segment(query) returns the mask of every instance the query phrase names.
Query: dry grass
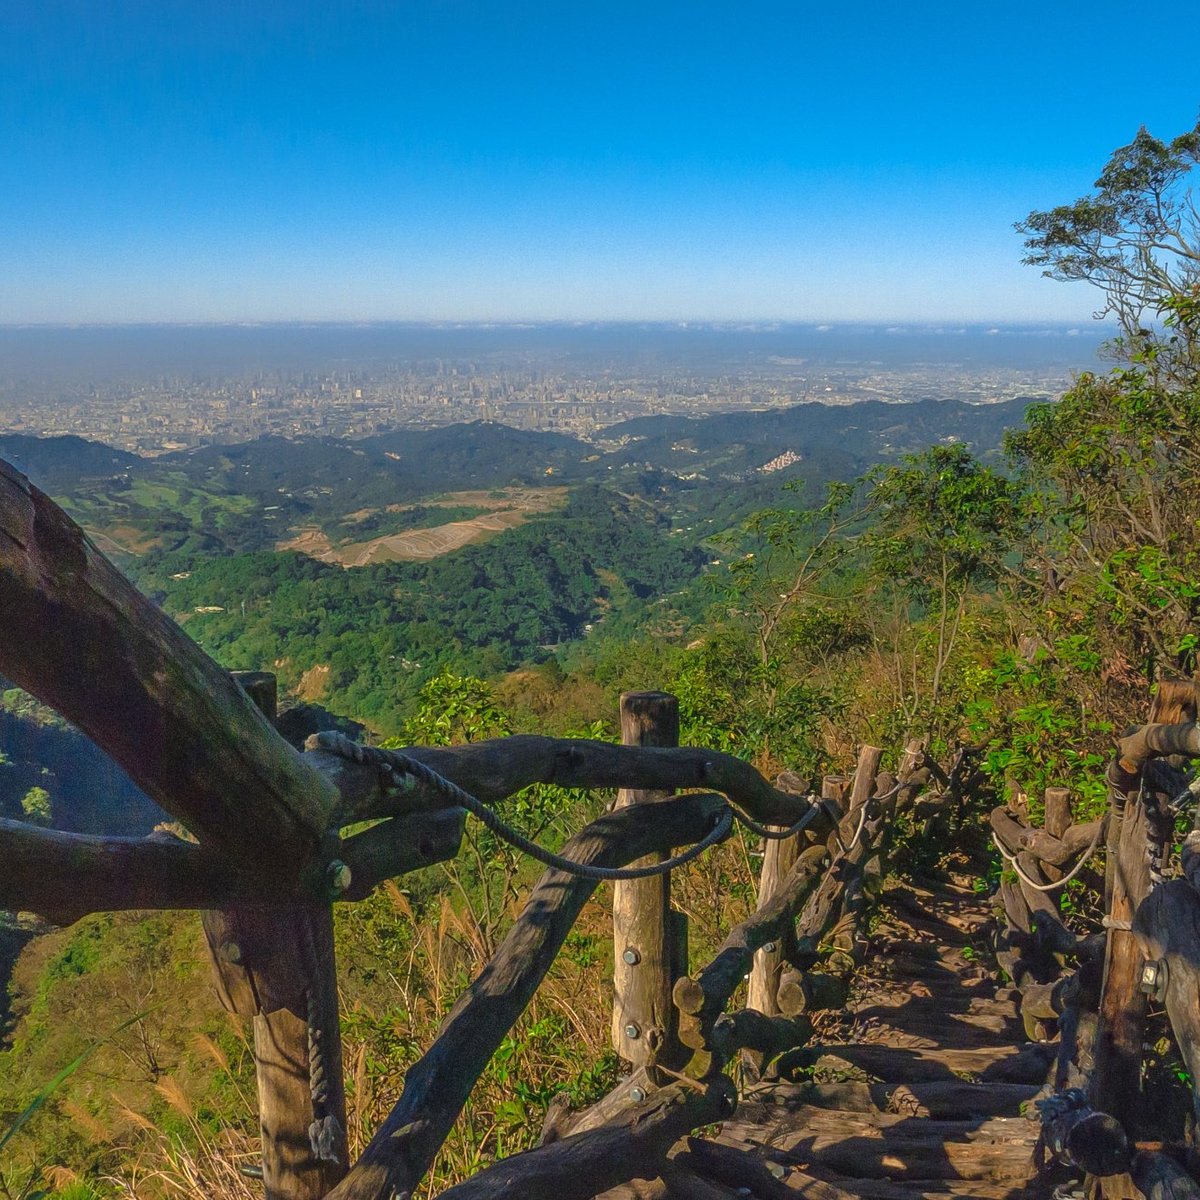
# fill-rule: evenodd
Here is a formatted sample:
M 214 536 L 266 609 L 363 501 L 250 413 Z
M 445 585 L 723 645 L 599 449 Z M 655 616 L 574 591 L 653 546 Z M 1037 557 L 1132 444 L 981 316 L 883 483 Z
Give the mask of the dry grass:
M 261 1200 L 261 1184 L 241 1172 L 243 1167 L 252 1167 L 260 1162 L 259 1142 L 233 1130 L 225 1130 L 217 1139 L 205 1139 L 201 1128 L 193 1122 L 196 1148 L 192 1148 L 153 1127 L 125 1168 L 104 1180 L 117 1195 L 132 1200 L 174 1200 L 179 1197 L 204 1197 L 208 1200 Z

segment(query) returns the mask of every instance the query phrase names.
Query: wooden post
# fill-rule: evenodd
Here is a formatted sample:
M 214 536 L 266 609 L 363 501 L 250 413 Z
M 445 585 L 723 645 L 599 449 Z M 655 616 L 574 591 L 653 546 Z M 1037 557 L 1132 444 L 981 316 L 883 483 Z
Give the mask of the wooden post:
M 1061 839 L 1073 822 L 1069 789 L 1060 787 L 1047 787 L 1044 792 L 1044 826 L 1047 833 Z M 1044 865 L 1043 869 L 1050 882 L 1056 882 L 1062 878 L 1063 871 L 1051 865 Z
M 849 796 L 848 809 L 839 833 L 848 847 L 861 827 L 861 838 L 869 838 L 866 808 L 876 790 L 876 778 L 882 758 L 882 749 L 864 744 L 860 750 Z M 858 931 L 858 918 L 865 901 L 863 885 L 864 872 L 858 871 L 848 880 L 842 904 L 843 916 L 851 918 L 831 939 L 834 949 L 854 960 L 865 943 L 855 944 L 855 938 L 863 936 Z
M 1118 829 L 1111 902 L 1108 914 L 1113 924 L 1109 927 L 1104 977 L 1094 1057 L 1095 1063 L 1091 1100 L 1093 1107 L 1110 1113 L 1125 1124 L 1136 1116 L 1139 1095 L 1143 1036 L 1147 1003 L 1140 989 L 1142 952 L 1128 926 L 1149 889 L 1149 871 L 1145 853 L 1147 818 L 1144 806 L 1134 795 L 1127 798 L 1123 820 L 1115 823 Z
M 778 992 L 780 977 L 784 964 L 782 940 L 778 940 L 767 944 L 755 954 L 748 987 L 747 1007 L 769 1016 L 779 1015 Z M 786 839 L 766 841 L 758 892 L 757 906 L 760 911 L 772 900 L 798 858 L 800 846 L 800 834 Z
M 1150 965 L 1159 1000 L 1165 1004 L 1176 1044 L 1191 1076 L 1194 1115 L 1200 1120 L 1200 1007 L 1196 1004 L 1200 991 L 1200 895 L 1189 882 L 1179 879 L 1160 883 L 1139 907 L 1133 922 L 1134 930 L 1144 961 Z
M 845 814 L 845 804 L 851 782 L 850 777 L 842 775 L 828 775 L 823 777 L 821 793 L 823 800 L 830 801 L 837 806 L 839 812 L 843 817 Z M 830 835 L 831 845 L 837 846 Z
M 341 1179 L 349 1168 L 331 904 L 302 907 L 242 908 L 202 914 L 221 1001 L 229 1011 L 252 1016 L 262 1147 L 263 1178 L 266 1200 L 321 1200 Z M 237 672 L 234 677 L 270 720 L 274 721 L 277 695 L 275 676 L 264 672 Z
M 612 1024 L 613 1045 L 620 1057 L 638 1067 L 661 1062 L 670 1068 L 682 1065 L 683 1053 L 676 1036 L 677 1022 L 672 997 L 673 988 L 669 875 L 616 883 L 613 888 L 614 950 L 614 1002 Z M 679 734 L 678 700 L 663 692 L 622 693 L 620 704 L 622 743 L 631 746 L 677 746 Z M 614 807 L 664 800 L 670 792 L 620 789 Z

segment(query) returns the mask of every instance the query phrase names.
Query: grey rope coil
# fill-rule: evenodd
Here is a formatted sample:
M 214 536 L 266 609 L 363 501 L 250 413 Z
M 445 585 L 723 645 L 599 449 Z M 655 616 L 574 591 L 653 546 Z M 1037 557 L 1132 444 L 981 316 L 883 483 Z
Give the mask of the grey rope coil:
M 1042 1124 L 1046 1125 L 1072 1111 L 1087 1107 L 1088 1102 L 1085 1092 L 1078 1088 L 1071 1088 L 1062 1093 L 1058 1093 L 1033 1101 Z
M 410 788 L 404 777 L 430 787 L 473 815 L 496 836 L 544 865 L 581 878 L 602 882 L 633 880 L 659 876 L 686 864 L 729 835 L 736 811 L 727 804 L 717 815 L 715 823 L 702 839 L 680 854 L 661 862 L 640 867 L 610 868 L 575 861 L 541 847 L 504 821 L 493 809 L 459 786 L 417 760 L 399 752 L 361 745 L 340 734 L 326 732 L 317 736 L 321 748 L 366 765 L 373 765 L 389 776 L 395 787 Z
M 308 1070 L 310 1099 L 313 1119 L 308 1128 L 311 1150 L 319 1161 L 340 1163 L 338 1150 L 342 1132 L 336 1116 L 329 1111 L 329 1085 L 325 1053 L 325 1042 L 316 984 L 311 982 L 305 993 Z M 307 960 L 306 965 L 310 980 L 317 979 L 317 956 L 311 927 L 306 917 L 302 919 L 304 933 L 301 952 Z

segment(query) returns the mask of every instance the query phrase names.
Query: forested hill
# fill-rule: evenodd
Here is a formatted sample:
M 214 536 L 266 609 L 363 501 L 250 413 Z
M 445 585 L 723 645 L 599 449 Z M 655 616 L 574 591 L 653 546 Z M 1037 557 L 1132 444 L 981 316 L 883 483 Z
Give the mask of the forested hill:
M 722 413 L 702 418 L 659 416 L 639 418 L 608 427 L 600 436 L 606 446 L 617 440 L 627 444 L 606 457 L 605 462 L 636 459 L 667 468 L 680 468 L 690 454 L 693 464 L 730 470 L 750 470 L 789 450 L 802 454 L 834 452 L 856 459 L 861 467 L 902 453 L 917 452 L 936 442 L 951 439 L 970 444 L 980 455 L 999 447 L 1004 430 L 1021 425 L 1032 396 L 991 404 L 969 404 L 956 401 L 924 400 L 901 404 L 870 401 L 838 406 L 811 403 L 767 411 Z
M 997 450 L 1005 425 L 1021 423 L 1024 405 L 925 401 L 909 404 L 806 405 L 698 418 L 654 417 L 614 426 L 590 442 L 481 421 L 429 430 L 400 430 L 356 440 L 275 437 L 142 459 L 75 438 L 0 438 L 0 450 L 60 499 L 97 541 L 209 651 L 230 666 L 277 669 L 283 685 L 388 732 L 397 731 L 421 686 L 444 667 L 490 676 L 553 656 L 570 643 L 627 637 L 646 626 L 678 632 L 702 619 L 713 597 L 701 575 L 757 546 L 735 533 L 741 521 L 760 508 L 820 504 L 827 483 L 851 479 L 931 443 L 962 441 L 984 457 Z
M 108 477 L 138 467 L 146 461 L 136 455 L 73 435 L 41 438 L 22 434 L 0 435 L 0 457 L 14 465 L 45 490 L 52 491 L 73 487 L 83 480 Z
M 250 495 L 261 501 L 291 494 L 321 507 L 322 496 L 335 494 L 345 504 L 378 502 L 385 490 L 388 501 L 416 498 L 437 489 L 476 488 L 544 482 L 549 473 L 567 480 L 604 478 L 617 468 L 650 466 L 674 473 L 734 474 L 759 468 L 789 450 L 804 459 L 832 453 L 854 470 L 949 437 L 971 444 L 981 454 L 998 447 L 1003 430 L 1020 424 L 1028 399 L 983 405 L 931 400 L 900 404 L 871 401 L 841 407 L 812 403 L 764 411 L 724 413 L 708 417 L 654 416 L 623 422 L 600 432 L 593 443 L 557 433 L 520 430 L 482 420 L 432 429 L 402 429 L 357 440 L 270 437 L 233 445 L 213 445 L 146 459 L 75 437 L 38 439 L 20 435 L 0 435 L 0 456 L 16 463 L 44 488 L 63 492 L 86 480 L 121 475 L 150 479 L 181 474 L 191 485 Z

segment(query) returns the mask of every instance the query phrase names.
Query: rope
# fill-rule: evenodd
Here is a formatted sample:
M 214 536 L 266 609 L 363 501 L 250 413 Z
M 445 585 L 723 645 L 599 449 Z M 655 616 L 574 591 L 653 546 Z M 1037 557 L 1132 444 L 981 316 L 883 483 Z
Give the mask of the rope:
M 313 1119 L 307 1130 L 312 1151 L 318 1161 L 340 1163 L 338 1147 L 342 1131 L 336 1116 L 329 1111 L 329 1086 L 325 1057 L 325 1042 L 316 984 L 311 984 L 305 991 L 306 1013 L 307 1053 L 310 1099 Z M 301 952 L 306 959 L 307 974 L 312 981 L 318 977 L 317 955 L 311 927 L 306 916 L 300 916 L 303 929 Z
M 1096 832 L 1090 844 L 1074 868 L 1061 880 L 1047 884 L 1039 884 L 1028 876 L 1023 870 L 1017 860 L 1017 856 L 1008 852 L 993 831 L 990 837 L 1000 855 L 1011 867 L 1023 883 L 1035 891 L 1045 893 L 1056 891 L 1062 888 L 1076 877 L 1094 854 L 1098 846 L 1103 826 L 1102 822 L 1098 822 Z
M 881 803 L 898 794 L 901 789 L 907 785 L 907 781 L 903 780 L 881 795 L 871 797 L 861 806 L 859 823 L 855 834 L 848 847 L 842 844 L 838 835 L 839 816 L 831 801 L 811 793 L 804 797 L 812 807 L 793 825 L 785 829 L 761 824 L 739 810 L 734 810 L 735 819 L 750 831 L 767 840 L 784 840 L 804 830 L 812 822 L 819 811 L 824 811 L 833 824 L 833 833 L 843 854 L 849 853 L 857 844 L 865 823 L 867 807 L 872 802 Z
M 500 839 L 545 865 L 577 877 L 601 882 L 633 880 L 660 876 L 688 863 L 729 835 L 736 811 L 728 804 L 718 813 L 714 826 L 702 839 L 677 856 L 643 867 L 609 868 L 575 861 L 541 847 L 507 823 L 490 807 L 460 787 L 417 760 L 395 751 L 363 746 L 338 733 L 325 732 L 319 735 L 321 748 L 366 765 L 374 765 L 389 777 L 395 786 L 411 790 L 412 785 L 404 776 L 429 786 L 472 814 Z M 812 819 L 812 811 L 805 814 L 804 824 Z
M 864 803 L 861 807 L 858 825 L 854 835 L 849 845 L 845 847 L 842 851 L 843 856 L 852 852 L 857 846 L 865 826 L 868 804 Z
M 1087 1097 L 1082 1089 L 1072 1088 L 1062 1093 L 1056 1094 L 1033 1101 L 1043 1126 L 1047 1125 L 1070 1112 L 1088 1107 Z
M 830 815 L 826 806 L 828 802 L 812 795 L 804 797 L 810 802 L 811 807 L 795 824 L 786 828 L 775 827 L 761 824 L 739 810 L 732 809 L 734 817 L 738 823 L 765 840 L 785 840 L 803 831 L 815 818 L 819 812 L 824 811 Z
M 322 1031 L 314 987 L 306 991 L 309 1082 L 313 1119 L 307 1131 L 311 1148 L 318 1161 L 340 1163 L 337 1145 L 341 1131 L 337 1117 L 328 1111 L 329 1090 L 326 1070 Z

